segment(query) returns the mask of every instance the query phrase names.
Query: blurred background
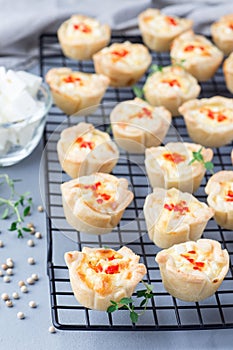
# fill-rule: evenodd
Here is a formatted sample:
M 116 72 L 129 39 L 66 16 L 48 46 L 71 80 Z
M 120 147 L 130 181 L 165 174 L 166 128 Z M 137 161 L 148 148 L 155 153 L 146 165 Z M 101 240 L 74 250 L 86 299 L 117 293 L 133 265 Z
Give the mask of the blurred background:
M 109 24 L 114 30 L 137 31 L 137 16 L 140 12 L 149 7 L 162 8 L 164 13 L 172 15 L 183 16 L 194 19 L 194 30 L 198 33 L 209 35 L 209 27 L 212 22 L 221 16 L 228 13 L 233 13 L 233 2 L 228 0 L 196 0 L 192 2 L 185 0 L 98 0 L 21 0 L 16 2 L 15 0 L 0 0 L 0 65 L 4 65 L 8 68 L 21 68 L 26 69 L 31 67 L 36 64 L 38 55 L 38 42 L 39 36 L 43 33 L 51 33 L 55 32 L 60 24 L 72 14 L 77 13 L 81 13 L 98 18 L 101 22 Z

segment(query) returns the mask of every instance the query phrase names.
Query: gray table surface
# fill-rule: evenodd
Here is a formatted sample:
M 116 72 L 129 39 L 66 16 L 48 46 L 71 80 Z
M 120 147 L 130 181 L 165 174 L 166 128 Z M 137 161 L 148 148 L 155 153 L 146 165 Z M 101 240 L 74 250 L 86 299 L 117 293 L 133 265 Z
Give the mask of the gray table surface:
M 39 186 L 39 171 L 41 155 L 43 150 L 41 143 L 28 158 L 11 167 L 1 169 L 0 173 L 6 172 L 13 178 L 23 179 L 17 186 L 20 192 L 27 191 L 31 192 L 35 205 L 33 212 L 29 220 L 36 224 L 36 229 L 44 235 L 41 241 L 26 233 L 24 239 L 18 239 L 15 233 L 7 231 L 10 221 L 0 221 L 1 229 L 0 239 L 4 242 L 5 246 L 0 249 L 1 265 L 7 257 L 12 257 L 15 262 L 14 274 L 10 283 L 4 283 L 0 277 L 0 294 L 6 292 L 10 294 L 14 291 L 19 291 L 21 298 L 15 301 L 13 308 L 7 308 L 0 299 L 0 350 L 14 350 L 31 349 L 35 350 L 60 349 L 76 349 L 80 348 L 89 349 L 139 349 L 143 348 L 152 349 L 232 349 L 233 337 L 233 330 L 194 331 L 162 332 L 84 332 L 58 331 L 54 334 L 49 334 L 48 329 L 51 324 L 51 318 L 48 279 L 46 272 L 46 244 L 45 213 L 37 213 L 37 205 L 42 203 Z M 38 282 L 29 288 L 29 292 L 25 294 L 21 293 L 17 284 L 19 280 L 28 278 L 33 273 L 37 273 L 40 277 Z M 39 306 L 35 309 L 31 309 L 28 305 L 29 300 L 35 300 Z M 16 315 L 18 311 L 23 311 L 26 316 L 24 320 L 17 319 Z M 35 257 L 36 265 L 30 265 L 26 262 L 29 256 Z M 34 247 L 27 247 L 28 238 L 33 238 L 36 243 Z M 68 238 L 64 237 L 69 247 Z

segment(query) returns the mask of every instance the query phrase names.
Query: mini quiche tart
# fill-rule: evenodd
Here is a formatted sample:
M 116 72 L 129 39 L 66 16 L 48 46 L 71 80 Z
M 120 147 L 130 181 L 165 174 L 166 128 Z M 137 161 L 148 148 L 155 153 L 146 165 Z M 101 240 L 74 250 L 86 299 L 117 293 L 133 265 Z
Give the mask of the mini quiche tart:
M 195 241 L 200 238 L 209 220 L 214 214 L 214 210 L 208 207 L 206 204 L 199 201 L 189 193 L 184 193 L 174 188 L 167 190 L 160 188 L 154 188 L 153 193 L 148 195 L 146 198 L 144 206 L 144 214 L 150 239 L 160 248 L 168 248 L 175 244 L 185 242 L 190 240 Z
M 106 132 L 99 131 L 91 124 L 81 122 L 74 126 L 67 128 L 62 131 L 60 138 L 57 144 L 58 157 L 62 168 L 65 172 L 73 178 L 91 174 L 96 172 L 110 173 L 118 161 L 119 156 L 119 152 L 117 147 Z
M 134 44 L 128 41 L 122 43 L 115 43 L 110 46 L 103 49 L 94 55 L 93 58 L 96 73 L 106 75 L 110 80 L 110 85 L 116 87 L 121 87 L 134 85 L 144 74 L 150 65 L 152 59 L 150 54 L 148 50 L 144 45 L 140 44 Z
M 223 53 L 207 39 L 203 36 L 194 34 L 194 32 L 190 30 L 182 34 L 177 38 L 173 41 L 170 54 L 171 54 L 171 59 L 173 63 L 181 63 L 185 69 L 199 81 L 205 81 L 209 79 L 213 76 L 220 65 L 223 59 Z
M 189 163 L 193 158 L 193 152 L 197 152 L 201 149 L 201 145 L 192 143 L 172 142 L 165 145 L 166 146 L 153 147 L 146 149 L 145 156 L 145 165 L 149 180 L 152 187 L 158 187 L 168 189 L 174 187 L 182 191 L 192 193 L 198 189 L 202 180 L 206 170 L 203 164 L 196 161 L 191 164 Z M 213 155 L 213 151 L 202 147 L 201 153 L 205 162 L 211 161 Z
M 170 46 L 175 37 L 188 30 L 192 28 L 193 21 L 189 19 L 180 18 L 173 16 L 168 16 L 163 14 L 157 9 L 149 8 L 140 14 L 138 18 L 139 24 L 139 28 L 141 32 L 144 43 L 152 50 L 162 52 L 170 50 Z
M 92 55 L 104 47 L 109 43 L 111 35 L 111 31 L 109 26 L 100 24 L 96 19 L 92 18 L 82 15 L 73 15 L 69 19 L 62 23 L 57 32 L 59 42 L 63 51 L 64 55 L 72 59 L 79 60 L 88 60 L 92 58 Z
M 211 32 L 213 40 L 217 47 L 224 52 L 225 56 L 226 55 L 230 54 L 233 50 L 233 14 L 229 14 L 220 18 L 219 20 L 212 24 L 211 28 Z
M 109 84 L 109 79 L 103 75 L 84 73 L 77 71 L 73 71 L 68 68 L 51 68 L 46 75 L 46 81 L 50 87 L 50 88 L 54 102 L 62 111 L 69 115 L 74 114 L 86 108 L 94 106 L 99 104 Z M 85 111 L 82 112 L 85 114 Z
M 179 108 L 179 111 L 184 117 L 188 133 L 192 140 L 204 146 L 211 147 L 219 147 L 227 144 L 233 140 L 233 99 L 217 96 L 214 97 L 188 101 Z
M 169 110 L 173 116 L 179 115 L 178 108 L 185 102 L 191 99 L 198 97 L 201 89 L 196 79 L 192 75 L 187 72 L 181 67 L 176 65 L 174 66 L 168 66 L 160 69 L 149 76 L 143 88 L 144 94 L 146 99 L 151 105 L 156 106 L 163 106 Z
M 67 222 L 74 228 L 79 231 L 92 234 L 102 234 L 110 232 L 119 222 L 126 208 L 131 202 L 133 198 L 133 193 L 128 190 L 128 181 L 123 178 L 117 178 L 113 175 L 101 173 L 94 173 L 94 174 L 71 180 L 62 184 L 61 187 L 63 206 L 64 211 Z
M 233 51 L 225 61 L 224 60 L 223 67 L 223 71 L 225 79 L 226 85 L 229 91 L 233 94 Z
M 72 289 L 77 300 L 82 305 L 91 309 L 106 311 L 111 304 L 111 300 L 117 302 L 124 297 L 131 297 L 137 284 L 141 281 L 146 272 L 145 264 L 139 263 L 139 256 L 133 253 L 134 252 L 125 246 L 117 251 L 112 249 L 96 248 L 92 248 L 84 247 L 81 252 L 77 251 L 72 251 L 65 253 L 65 261 L 69 269 L 70 280 Z
M 212 176 L 209 180 L 206 186 L 205 190 L 208 195 L 207 200 L 210 207 L 214 208 L 215 212 L 214 217 L 218 225 L 229 230 L 233 230 L 233 171 L 219 171 Z
M 219 242 L 209 239 L 201 239 L 196 242 L 187 242 L 178 244 L 168 249 L 163 250 L 158 253 L 155 259 L 159 266 L 164 286 L 168 293 L 179 299 L 190 302 L 196 302 L 207 298 L 213 295 L 220 286 L 228 271 L 229 267 L 229 255 L 227 250 L 222 250 Z
M 157 146 L 161 144 L 170 126 L 171 118 L 170 112 L 163 107 L 152 107 L 146 102 L 136 97 L 134 100 L 125 101 L 118 104 L 112 111 L 110 117 L 114 139 L 119 146 L 129 152 L 136 153 L 144 153 L 146 147 Z

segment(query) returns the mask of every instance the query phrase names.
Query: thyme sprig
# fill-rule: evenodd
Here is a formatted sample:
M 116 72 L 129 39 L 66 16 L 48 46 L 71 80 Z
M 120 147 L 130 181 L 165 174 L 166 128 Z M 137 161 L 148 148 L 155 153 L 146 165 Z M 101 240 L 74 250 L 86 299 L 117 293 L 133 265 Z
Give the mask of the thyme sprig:
M 150 66 L 150 70 L 151 74 L 155 73 L 156 72 L 162 72 L 163 70 L 163 66 L 155 64 L 153 64 Z
M 26 192 L 22 194 L 18 193 L 15 188 L 15 183 L 21 180 L 12 179 L 6 174 L 0 174 L 0 179 L 4 180 L 0 184 L 1 185 L 7 185 L 10 192 L 9 197 L 7 198 L 0 197 L 0 205 L 2 209 L 1 219 L 5 220 L 6 218 L 14 217 L 14 221 L 12 221 L 9 231 L 17 231 L 18 235 L 18 239 L 23 237 L 23 232 L 30 232 L 30 229 L 23 225 L 25 217 L 29 215 L 31 210 L 32 204 L 32 199 L 30 196 L 30 192 Z
M 214 173 L 213 168 L 214 170 L 214 164 L 210 161 L 205 162 L 204 158 L 201 152 L 202 152 L 203 147 L 201 147 L 198 151 L 194 151 L 192 152 L 193 156 L 193 160 L 192 158 L 190 162 L 189 161 L 189 165 L 190 165 L 196 161 L 202 163 L 205 168 L 213 174 Z
M 134 92 L 135 96 L 141 99 L 144 99 L 144 93 L 143 88 L 137 87 L 139 86 L 134 85 L 132 88 L 133 92 Z
M 139 306 L 143 308 L 142 312 L 138 313 L 135 310 L 135 301 L 133 298 L 129 298 L 125 297 L 116 302 L 112 300 L 110 301 L 111 303 L 107 310 L 108 313 L 112 313 L 116 311 L 120 308 L 124 308 L 129 310 L 131 322 L 135 324 L 136 323 L 138 322 L 138 318 L 144 313 L 147 307 L 149 301 L 153 296 L 153 286 L 148 284 L 143 281 L 141 282 L 145 285 L 145 289 L 139 290 L 137 291 L 136 296 L 138 298 L 143 298 Z

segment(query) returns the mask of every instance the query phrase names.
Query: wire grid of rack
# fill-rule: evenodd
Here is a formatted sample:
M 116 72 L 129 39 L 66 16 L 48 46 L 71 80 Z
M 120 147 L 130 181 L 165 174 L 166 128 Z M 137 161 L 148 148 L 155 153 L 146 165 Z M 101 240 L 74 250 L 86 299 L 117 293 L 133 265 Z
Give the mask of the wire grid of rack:
M 109 114 L 114 105 L 121 101 L 134 98 L 131 88 L 109 88 L 106 93 L 98 110 L 92 115 L 77 119 L 66 117 L 55 105 L 51 108 L 47 121 L 44 136 L 45 147 L 44 156 L 44 173 L 46 205 L 47 205 L 48 273 L 50 285 L 52 318 L 54 325 L 58 328 L 64 330 L 106 330 L 110 331 L 155 330 L 192 330 L 226 328 L 233 328 L 233 278 L 232 261 L 228 274 L 218 291 L 211 297 L 200 302 L 184 302 L 169 295 L 164 289 L 158 267 L 154 260 L 158 249 L 148 238 L 143 213 L 143 206 L 146 195 L 151 192 L 145 172 L 144 156 L 121 151 L 119 161 L 112 173 L 117 176 L 127 178 L 135 196 L 131 205 L 127 208 L 119 225 L 109 234 L 98 236 L 85 234 L 74 230 L 67 223 L 64 216 L 61 199 L 60 184 L 70 178 L 62 172 L 57 158 L 56 145 L 61 130 L 82 120 L 92 123 L 105 131 L 109 125 Z M 80 250 L 85 246 L 94 247 L 105 246 L 117 248 L 126 245 L 141 257 L 141 261 L 145 264 L 148 272 L 143 280 L 154 285 L 153 296 L 145 313 L 139 318 L 139 322 L 135 326 L 131 323 L 128 311 L 123 309 L 113 314 L 88 309 L 78 304 L 74 297 L 69 280 L 68 271 L 63 258 L 65 251 L 72 250 Z M 92 61 L 77 62 L 63 56 L 55 34 L 43 34 L 40 39 L 40 61 L 41 75 L 44 77 L 49 68 L 65 66 L 85 72 L 94 72 Z M 203 237 L 218 240 L 228 251 L 231 258 L 233 253 L 233 239 L 232 232 L 220 228 L 212 218 L 208 224 Z M 202 84 L 202 91 L 200 97 L 210 97 L 216 94 L 231 97 L 226 89 L 221 67 L 213 79 Z M 188 136 L 184 122 L 182 117 L 173 118 L 173 124 L 164 142 L 180 140 L 191 141 Z M 232 145 L 228 145 L 219 149 L 214 149 L 214 157 L 215 171 L 232 168 L 230 156 Z M 153 62 L 162 66 L 170 64 L 169 54 L 153 54 Z M 126 40 L 133 42 L 141 42 L 140 37 L 114 34 L 112 41 L 117 42 L 122 42 Z M 204 189 L 210 175 L 206 174 L 195 196 L 202 201 L 206 201 Z M 146 78 L 145 76 L 137 85 L 142 86 Z M 136 311 L 141 312 L 139 305 L 140 299 Z

